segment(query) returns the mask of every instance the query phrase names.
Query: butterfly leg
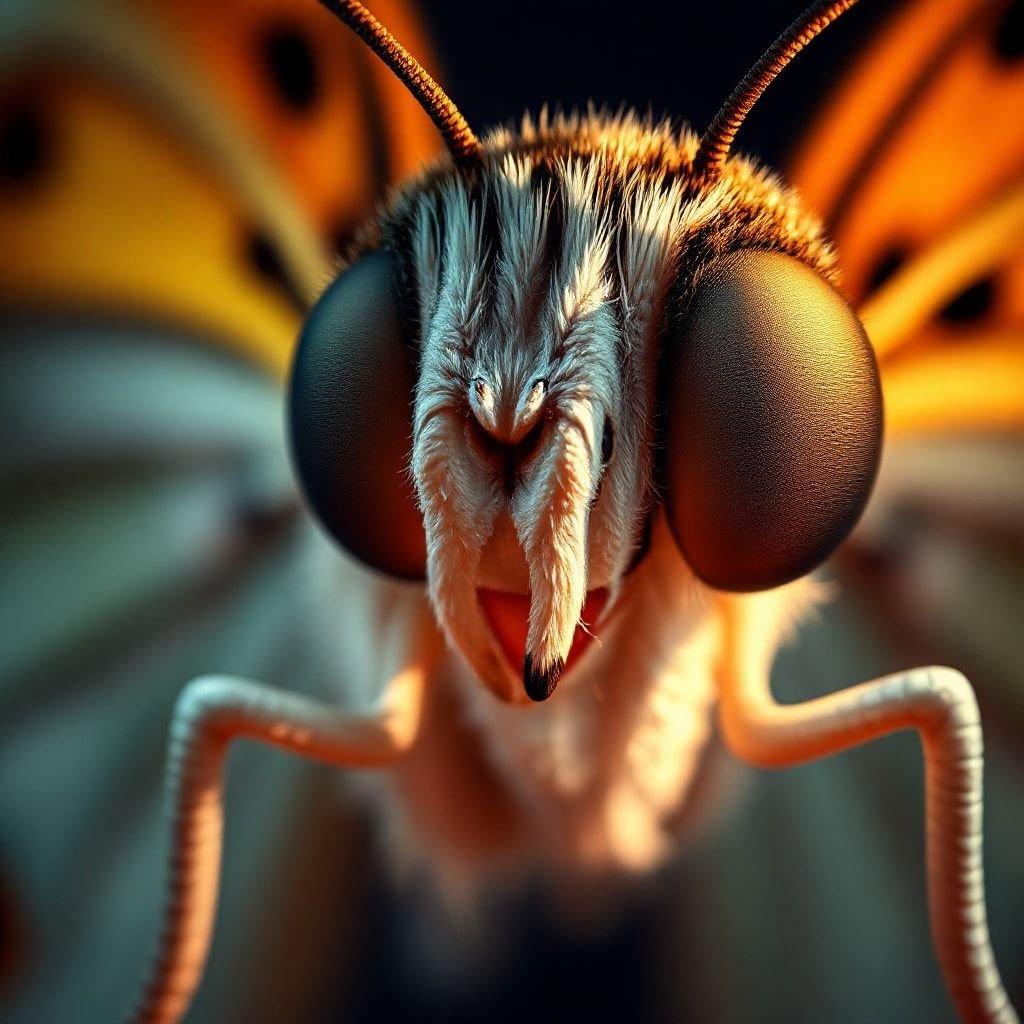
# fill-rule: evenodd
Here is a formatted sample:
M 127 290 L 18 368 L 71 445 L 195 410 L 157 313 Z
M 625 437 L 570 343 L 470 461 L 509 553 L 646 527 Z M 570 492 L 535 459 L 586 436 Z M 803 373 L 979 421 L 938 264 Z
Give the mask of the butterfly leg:
M 979 711 L 974 691 L 963 675 L 949 668 L 931 667 L 900 673 L 798 704 L 778 705 L 771 696 L 767 666 L 757 651 L 744 650 L 738 632 L 733 637 L 720 679 L 721 721 L 727 743 L 740 758 L 764 767 L 784 767 L 830 755 L 901 729 L 915 729 L 921 737 L 926 763 L 926 824 L 929 904 L 933 941 L 946 983 L 963 1019 L 971 1024 L 1015 1024 L 1019 1020 L 1005 992 L 991 947 L 986 916 L 982 852 L 983 742 Z
M 393 677 L 377 707 L 365 713 L 354 713 L 304 696 L 237 678 L 213 676 L 196 679 L 183 690 L 176 705 L 170 731 L 166 771 L 168 811 L 171 831 L 168 891 L 161 936 L 149 979 L 131 1019 L 134 1024 L 170 1024 L 179 1020 L 187 1010 L 206 961 L 215 915 L 220 868 L 223 821 L 223 769 L 230 744 L 237 739 L 251 739 L 277 746 L 305 757 L 345 767 L 378 767 L 398 760 L 415 740 L 419 722 L 424 678 L 423 666 L 413 666 Z

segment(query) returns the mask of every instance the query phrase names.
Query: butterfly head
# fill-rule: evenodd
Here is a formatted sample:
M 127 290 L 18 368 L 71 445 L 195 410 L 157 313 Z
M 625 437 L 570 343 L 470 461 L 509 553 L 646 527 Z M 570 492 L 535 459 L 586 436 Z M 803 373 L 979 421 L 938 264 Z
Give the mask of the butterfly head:
M 762 590 L 804 575 L 832 551 L 856 520 L 870 490 L 880 446 L 881 412 L 877 373 L 861 326 L 834 286 L 834 258 L 818 224 L 786 187 L 748 161 L 735 159 L 709 170 L 697 136 L 627 115 L 547 117 L 489 135 L 469 157 L 454 152 L 394 195 L 310 316 L 298 349 L 291 384 L 291 427 L 296 466 L 311 506 L 329 531 L 355 556 L 390 575 L 425 579 L 436 615 L 449 640 L 496 695 L 510 701 L 544 700 L 624 600 L 652 529 L 672 534 L 679 574 L 725 590 Z

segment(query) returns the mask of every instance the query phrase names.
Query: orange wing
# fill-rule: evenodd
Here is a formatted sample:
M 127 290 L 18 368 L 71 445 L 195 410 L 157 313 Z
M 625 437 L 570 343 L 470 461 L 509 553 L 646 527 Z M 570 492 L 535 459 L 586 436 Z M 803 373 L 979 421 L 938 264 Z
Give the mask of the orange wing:
M 825 216 L 838 245 L 848 291 L 860 309 L 881 361 L 890 434 L 1024 428 L 1024 8 L 1004 0 L 967 0 L 957 4 L 914 0 L 895 13 L 840 87 L 793 160 L 791 175 L 813 206 Z
M 362 43 L 319 4 L 289 0 L 232 0 L 212 5 L 202 0 L 142 0 L 142 6 L 166 32 L 166 37 L 189 54 L 211 89 L 224 100 L 232 118 L 264 142 L 301 204 L 326 237 L 346 234 L 379 196 L 384 185 L 404 178 L 438 147 L 436 131 L 406 89 Z M 430 56 L 422 30 L 409 8 L 397 0 L 374 3 L 375 12 L 414 54 Z
M 1024 275 L 1024 4 L 998 0 L 964 0 L 956 3 L 910 0 L 890 16 L 821 112 L 791 165 L 791 177 L 826 219 L 836 240 L 847 286 L 879 356 L 886 405 L 887 441 L 879 480 L 865 519 L 846 550 L 844 565 L 859 582 L 870 585 L 872 605 L 905 649 L 908 663 L 937 657 L 962 667 L 984 686 L 984 697 L 1021 712 L 1019 610 L 1024 600 Z
M 43 3 L 0 22 L 0 304 L 168 323 L 225 344 L 279 373 L 285 367 L 304 308 L 326 280 L 333 252 L 380 195 L 388 180 L 431 156 L 438 144 L 431 125 L 415 102 L 357 39 L 315 4 L 286 0 L 213 4 L 144 0 L 125 8 L 99 2 L 65 5 Z M 388 0 L 381 9 L 415 43 L 422 37 L 401 0 Z
M 429 119 L 357 39 L 310 0 L 31 0 L 0 3 L 0 503 L 4 611 L 0 662 L 0 1020 L 21 1021 L 112 1019 L 144 970 L 152 927 L 151 887 L 161 875 L 159 809 L 166 724 L 182 682 L 214 667 L 311 691 L 340 671 L 325 640 L 337 632 L 318 596 L 335 583 L 336 562 L 299 507 L 282 434 L 282 376 L 308 302 L 326 280 L 335 248 L 391 181 L 433 155 L 439 143 Z M 265 912 L 314 947 L 335 942 L 355 919 L 349 893 L 358 889 L 359 840 L 301 768 L 259 764 L 237 778 L 239 804 L 225 853 L 225 876 L 245 879 L 236 905 L 249 911 L 221 922 L 238 936 L 237 955 L 211 973 L 193 1019 L 299 1020 L 349 972 L 335 957 L 281 956 L 275 927 L 257 935 L 250 924 Z M 380 0 L 373 6 L 423 56 L 422 38 L 404 0 Z M 327 895 L 306 885 L 321 869 L 327 863 L 354 887 Z M 272 889 L 287 894 L 281 905 L 256 896 Z M 283 837 L 301 834 L 301 849 Z

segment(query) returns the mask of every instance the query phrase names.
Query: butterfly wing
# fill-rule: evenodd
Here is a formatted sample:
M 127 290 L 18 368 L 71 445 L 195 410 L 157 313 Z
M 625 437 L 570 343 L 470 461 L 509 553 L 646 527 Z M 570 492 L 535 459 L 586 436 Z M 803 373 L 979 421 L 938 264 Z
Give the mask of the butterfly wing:
M 333 253 L 380 194 L 387 176 L 419 164 L 437 145 L 427 118 L 360 45 L 314 4 L 300 3 L 97 3 L 17 3 L 0 8 L 0 474 L 4 598 L 0 703 L 0 1018 L 11 1021 L 107 1019 L 122 1012 L 150 956 L 164 841 L 159 820 L 163 750 L 171 706 L 184 681 L 210 671 L 234 672 L 322 693 L 342 668 L 328 611 L 338 558 L 302 515 L 283 446 L 281 381 L 305 308 L 329 274 Z M 226 852 L 224 926 L 236 955 L 211 971 L 194 1019 L 223 1020 L 228 1005 L 244 1020 L 302 1019 L 304 1002 L 345 959 L 346 889 L 323 893 L 301 883 L 311 864 L 330 861 L 334 872 L 357 871 L 352 823 L 328 813 L 330 779 L 311 767 L 242 754 L 232 782 L 233 811 Z M 271 951 L 273 927 L 245 941 L 260 913 L 300 922 L 302 933 L 337 949 L 338 957 L 281 968 Z M 380 10 L 415 38 L 404 3 L 388 0 Z M 283 895 L 266 902 L 269 876 Z
M 792 178 L 828 222 L 838 247 L 847 289 L 858 306 L 878 354 L 886 403 L 887 446 L 876 494 L 850 550 L 868 575 L 889 604 L 900 605 L 899 626 L 914 635 L 952 642 L 946 655 L 966 668 L 985 666 L 984 676 L 1002 678 L 1001 693 L 1016 706 L 1024 687 L 1011 621 L 1024 596 L 1024 571 L 1020 565 L 1024 500 L 1024 123 L 1024 4 L 993 0 L 941 4 L 912 0 L 892 14 L 836 91 L 792 161 Z M 999 563 L 991 601 L 981 601 L 985 564 Z M 1001 620 L 1005 629 L 973 631 L 979 620 Z

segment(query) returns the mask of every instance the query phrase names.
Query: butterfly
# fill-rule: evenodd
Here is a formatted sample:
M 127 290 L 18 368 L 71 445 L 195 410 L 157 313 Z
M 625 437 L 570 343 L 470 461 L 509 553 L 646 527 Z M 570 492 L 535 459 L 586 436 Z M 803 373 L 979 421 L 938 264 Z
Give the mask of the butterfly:
M 882 359 L 882 365 L 883 381 L 886 381 L 886 396 L 889 409 L 890 423 L 892 425 L 892 412 L 893 408 L 891 399 L 890 398 L 889 383 L 894 379 L 891 374 L 892 372 L 887 365 L 885 359 Z M 998 425 L 1005 430 L 1008 425 L 1011 429 L 1015 424 L 1012 412 L 1012 402 L 1011 404 L 1011 416 L 1007 419 L 1005 418 L 998 421 Z M 259 513 L 254 516 L 258 523 L 262 519 L 270 519 L 270 526 L 273 527 L 275 521 L 273 513 L 268 516 L 264 513 Z M 239 628 L 244 631 L 246 631 L 246 627 L 252 628 L 249 624 L 253 623 L 253 618 L 250 616 L 245 616 L 245 624 L 240 624 Z M 843 239 L 842 233 L 837 231 L 837 237 L 839 241 L 840 249 L 842 255 Z M 1012 378 L 1006 376 L 1005 367 L 1004 368 L 1004 373 L 995 375 L 999 378 L 1005 380 L 1011 380 Z M 831 150 L 823 146 L 818 148 L 816 152 L 820 153 L 829 152 Z M 954 428 L 962 432 L 963 422 L 954 423 Z M 292 284 L 287 286 L 301 295 L 302 290 L 301 286 L 296 289 Z M 887 469 L 883 468 L 882 484 L 885 485 Z M 205 665 L 198 668 L 200 672 L 209 670 L 209 665 Z M 860 539 L 855 535 L 851 544 L 856 545 Z M 991 426 L 991 420 L 987 423 L 983 420 L 980 426 Z M 907 431 L 908 434 L 912 433 L 913 425 L 911 424 Z M 914 387 L 910 389 L 915 392 L 915 394 L 919 392 L 919 388 Z M 869 329 L 871 326 L 870 319 L 865 313 L 865 318 L 869 323 Z M 265 484 L 268 481 L 257 479 L 257 483 L 261 483 Z M 291 663 L 288 664 L 288 672 L 291 673 L 292 669 Z M 901 422 L 898 417 L 903 414 L 898 414 L 896 422 L 898 424 Z M 900 480 L 900 474 L 896 473 L 896 479 Z M 935 508 L 935 502 L 930 502 L 931 506 Z M 796 176 L 798 182 L 800 179 L 799 172 Z M 301 278 L 301 273 L 294 276 Z M 876 335 L 872 334 L 872 339 L 873 341 Z M 885 493 L 884 490 L 880 490 L 880 493 Z M 894 282 L 899 278 L 893 278 Z M 887 372 L 889 376 L 887 380 L 886 376 Z M 262 262 L 268 262 L 266 259 Z M 240 618 L 242 617 L 240 612 L 239 614 Z M 281 490 L 287 489 L 282 487 Z M 261 248 L 257 246 L 253 248 Z M 897 411 L 899 407 L 897 403 Z M 265 322 L 265 316 L 263 319 Z M 268 489 L 273 490 L 273 488 Z

